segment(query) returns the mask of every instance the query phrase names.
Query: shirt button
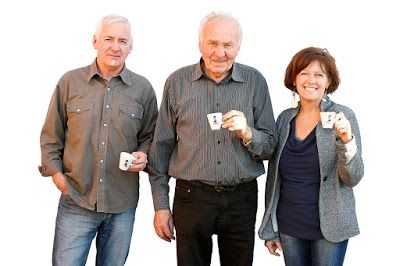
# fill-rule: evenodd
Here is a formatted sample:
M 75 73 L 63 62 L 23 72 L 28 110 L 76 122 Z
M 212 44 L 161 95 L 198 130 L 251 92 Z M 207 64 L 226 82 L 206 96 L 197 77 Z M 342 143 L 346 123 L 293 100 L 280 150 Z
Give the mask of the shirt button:
M 107 123 L 102 124 L 105 126 L 103 127 L 107 127 Z
M 100 163 L 103 163 L 105 161 L 101 160 L 100 159 Z
M 107 89 L 108 93 L 110 90 L 109 86 Z
M 105 145 L 105 142 L 100 143 L 103 145 Z
M 102 184 L 103 180 L 101 177 L 99 180 Z
M 216 103 L 216 106 L 219 107 L 221 105 L 218 103 Z
M 75 111 L 80 112 L 81 110 L 79 108 Z
M 221 163 L 221 161 L 217 161 L 217 164 L 220 165 Z
M 216 142 L 219 144 L 222 142 L 219 140 Z
M 111 107 L 108 105 L 106 105 L 106 108 L 109 109 Z

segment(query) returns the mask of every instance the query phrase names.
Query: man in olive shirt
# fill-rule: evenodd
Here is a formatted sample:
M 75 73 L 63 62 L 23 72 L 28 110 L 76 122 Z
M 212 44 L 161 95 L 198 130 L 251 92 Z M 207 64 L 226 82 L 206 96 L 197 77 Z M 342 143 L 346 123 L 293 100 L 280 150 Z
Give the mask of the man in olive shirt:
M 254 228 L 257 206 L 257 185 L 256 178 L 264 173 L 263 159 L 271 158 L 276 142 L 274 119 L 267 84 L 263 76 L 256 69 L 234 62 L 240 48 L 241 30 L 238 21 L 229 15 L 212 13 L 204 19 L 199 31 L 199 46 L 202 57 L 199 63 L 179 69 L 167 79 L 155 133 L 149 155 L 149 168 L 155 211 L 154 224 L 157 235 L 168 242 L 174 239 L 174 226 L 177 234 L 177 258 L 179 266 L 198 265 L 196 266 L 211 265 L 212 235 L 217 233 L 221 265 L 243 266 L 252 264 L 254 241 Z M 211 130 L 206 116 L 211 113 L 223 113 L 222 130 Z M 171 175 L 177 179 L 172 216 L 168 196 L 169 188 L 168 182 Z M 211 123 L 218 122 L 216 114 Z
M 157 106 L 155 94 L 151 85 L 145 78 L 132 72 L 126 68 L 125 61 L 132 48 L 131 28 L 128 19 L 118 16 L 106 16 L 100 22 L 92 41 L 98 57 L 91 65 L 68 72 L 60 79 L 53 95 L 41 134 L 42 165 L 40 169 L 43 176 L 51 176 L 55 185 L 62 193 L 59 204 L 53 249 L 53 265 L 85 265 L 92 239 L 96 236 L 96 246 L 97 250 L 96 265 L 123 265 L 128 255 L 139 191 L 139 172 L 145 168 L 147 163 L 147 152 L 151 142 L 157 115 Z M 123 171 L 118 168 L 120 153 L 124 151 L 132 153 L 136 158 L 128 171 Z

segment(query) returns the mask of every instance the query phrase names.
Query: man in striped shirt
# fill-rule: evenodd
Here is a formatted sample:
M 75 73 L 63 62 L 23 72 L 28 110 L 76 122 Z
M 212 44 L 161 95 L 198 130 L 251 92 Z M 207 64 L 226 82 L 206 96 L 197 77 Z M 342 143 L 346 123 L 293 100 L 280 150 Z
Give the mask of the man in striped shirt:
M 263 159 L 270 159 L 276 143 L 275 124 L 267 83 L 261 73 L 255 69 L 235 62 L 240 47 L 242 34 L 240 24 L 231 15 L 211 13 L 201 23 L 199 34 L 199 46 L 202 57 L 199 63 L 179 69 L 167 79 L 154 137 L 149 156 L 149 170 L 155 210 L 154 224 L 157 235 L 168 242 L 174 239 L 174 226 L 177 234 L 177 247 L 178 265 L 210 265 L 211 260 L 212 242 L 211 236 L 217 233 L 221 265 L 252 265 L 254 238 L 254 228 L 257 206 L 257 185 L 256 178 L 264 173 Z M 207 114 L 222 113 L 222 129 L 213 131 L 209 125 Z M 171 215 L 169 200 L 169 179 L 172 176 L 176 178 L 176 184 L 173 211 Z M 212 122 L 217 122 L 217 115 L 213 115 Z

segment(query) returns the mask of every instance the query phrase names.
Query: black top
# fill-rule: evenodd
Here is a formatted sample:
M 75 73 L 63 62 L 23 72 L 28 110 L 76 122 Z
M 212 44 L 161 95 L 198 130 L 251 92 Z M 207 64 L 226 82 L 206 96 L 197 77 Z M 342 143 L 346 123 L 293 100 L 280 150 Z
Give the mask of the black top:
M 314 240 L 323 238 L 320 228 L 318 203 L 320 183 L 320 171 L 318 151 L 317 147 L 315 129 L 303 140 L 296 139 L 295 130 L 295 118 L 290 123 L 291 128 L 289 135 L 281 156 L 279 164 L 279 173 L 281 180 L 281 190 L 277 213 L 279 231 L 285 234 L 295 237 L 305 239 Z

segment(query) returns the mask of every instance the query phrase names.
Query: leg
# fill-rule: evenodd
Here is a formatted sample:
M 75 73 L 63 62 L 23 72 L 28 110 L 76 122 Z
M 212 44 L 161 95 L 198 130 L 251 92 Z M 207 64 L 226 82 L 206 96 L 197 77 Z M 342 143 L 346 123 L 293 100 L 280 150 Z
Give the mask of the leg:
M 75 204 L 69 196 L 62 195 L 60 199 L 58 210 L 53 248 L 53 265 L 76 266 L 85 265 L 92 240 L 96 234 L 98 225 L 102 222 L 97 215 L 97 213 L 82 208 Z
M 129 252 L 130 245 L 135 215 L 135 209 L 132 208 L 122 213 L 112 214 L 106 214 L 106 219 L 100 225 L 96 241 L 97 252 L 96 261 L 96 266 L 113 266 L 124 265 Z
M 311 253 L 310 249 L 311 249 L 310 245 L 311 245 L 310 240 L 306 240 L 300 239 L 287 235 L 280 233 L 280 239 L 282 246 L 285 264 L 285 265 L 290 266 L 311 266 Z
M 239 266 L 251 266 L 253 259 L 254 242 L 255 232 L 254 233 L 257 208 L 257 184 L 255 181 L 249 188 L 242 191 L 236 191 L 224 193 L 222 196 L 227 200 L 227 207 L 218 218 L 217 226 L 218 240 L 218 245 L 219 249 L 221 266 L 230 266 L 234 265 Z
M 343 264 L 346 251 L 348 242 L 348 240 L 343 241 L 338 243 L 334 243 L 330 242 L 325 239 L 314 241 L 312 248 L 312 257 L 313 261 L 312 266 L 342 266 Z
M 211 262 L 212 244 L 212 235 L 214 230 L 215 210 L 216 212 L 215 204 L 216 202 L 210 192 L 204 191 L 200 188 L 192 188 L 182 187 L 182 185 L 177 185 L 175 191 L 173 211 L 173 215 L 177 238 L 176 242 L 177 248 L 177 256 L 178 266 L 209 266 Z

